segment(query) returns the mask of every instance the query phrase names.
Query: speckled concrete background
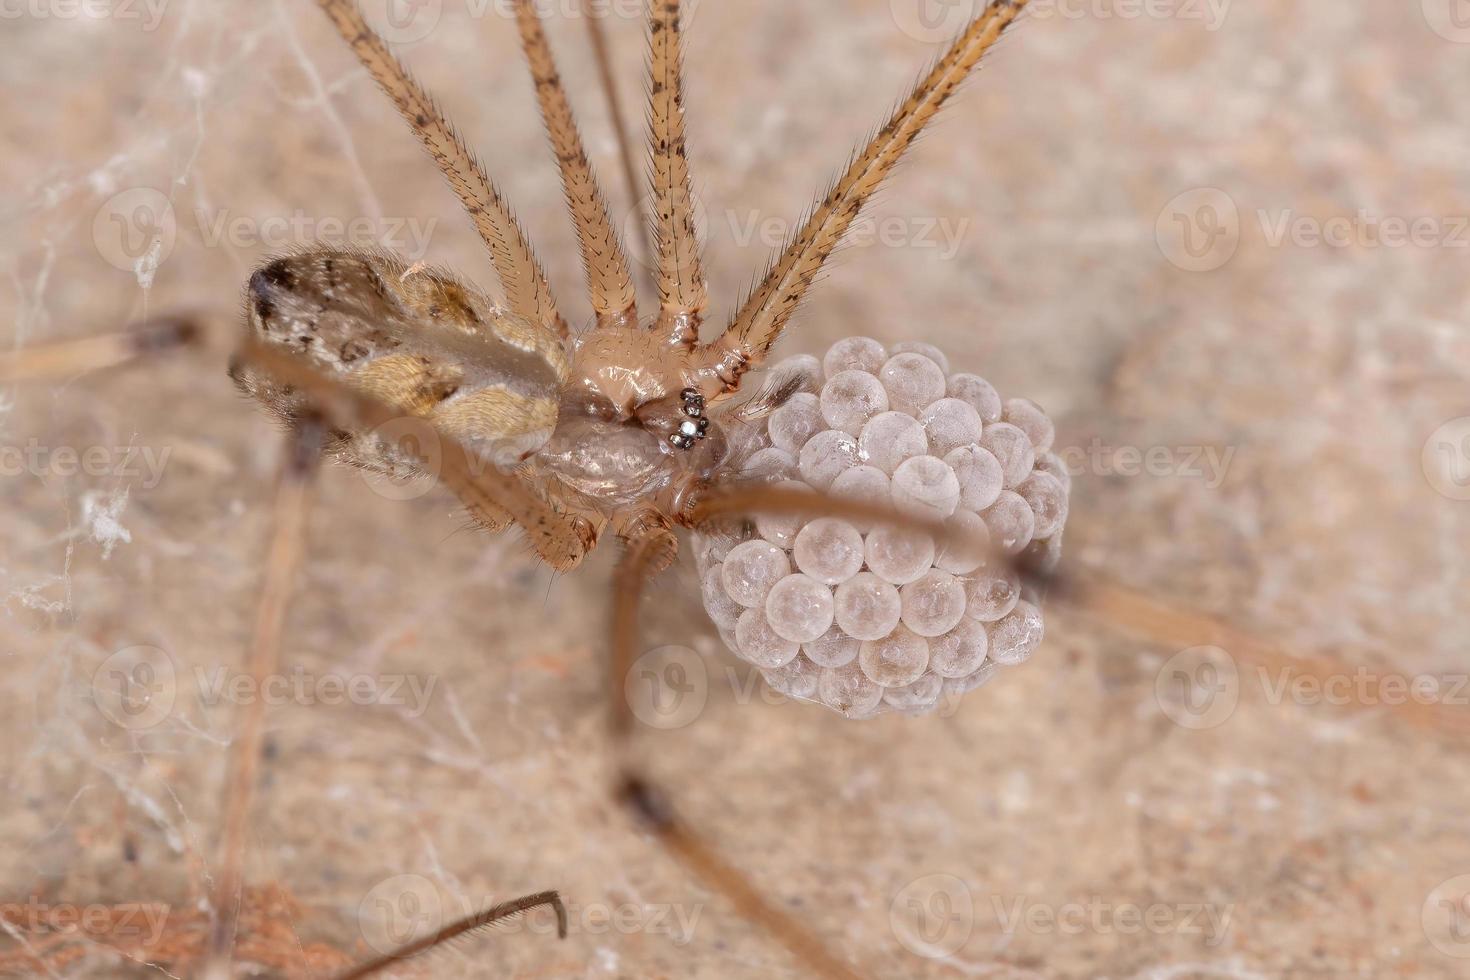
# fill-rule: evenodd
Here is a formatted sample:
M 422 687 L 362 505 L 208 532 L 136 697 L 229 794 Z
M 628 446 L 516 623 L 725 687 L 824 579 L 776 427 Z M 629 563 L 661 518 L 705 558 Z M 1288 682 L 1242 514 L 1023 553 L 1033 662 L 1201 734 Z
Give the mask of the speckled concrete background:
M 873 208 L 876 242 L 848 249 L 784 345 L 795 354 L 857 332 L 940 343 L 955 362 L 1048 407 L 1077 468 L 1068 566 L 1204 611 L 1335 666 L 1326 693 L 1219 653 L 1209 664 L 1054 603 L 1042 653 L 942 717 L 850 723 L 810 706 L 771 703 L 718 652 L 687 567 L 668 579 L 647 642 L 688 646 L 672 729 L 646 735 L 654 763 L 692 821 L 765 890 L 871 977 L 1454 977 L 1470 970 L 1467 746 L 1383 703 L 1341 708 L 1361 678 L 1443 678 L 1430 719 L 1463 719 L 1470 512 L 1470 344 L 1465 335 L 1470 259 L 1470 14 L 1462 0 L 1395 3 L 1040 0 Z M 238 291 L 253 264 L 276 247 L 364 230 L 491 285 L 478 241 L 434 170 L 309 2 L 98 2 L 96 18 L 61 0 L 1 3 L 0 299 L 7 346 L 109 329 L 152 310 L 197 309 L 221 326 L 210 350 L 48 389 L 0 390 L 0 595 L 1 900 L 7 901 L 0 963 L 16 970 L 39 913 L 157 902 L 159 950 L 196 941 L 214 858 L 221 776 L 235 711 L 215 687 L 244 657 L 279 439 L 223 376 Z M 657 850 L 607 799 L 602 652 L 611 552 L 554 581 L 511 541 L 472 535 L 443 496 L 391 501 L 349 471 L 326 472 L 286 654 L 306 684 L 277 700 L 247 866 L 258 907 L 242 928 L 259 975 L 310 976 L 471 907 L 554 886 L 573 904 L 572 937 L 558 945 L 540 920 L 441 955 L 420 976 L 759 978 L 802 975 L 784 951 Z M 973 5 L 939 0 L 703 0 L 690 23 L 692 153 L 705 207 L 718 320 L 772 243 Z M 428 1 L 398 26 L 406 57 L 476 144 L 531 228 L 573 319 L 584 318 L 575 251 L 511 26 L 494 2 Z M 551 31 L 618 209 L 628 210 L 575 2 L 556 0 Z M 120 976 L 104 945 L 144 949 L 151 931 L 114 911 L 111 932 L 68 935 L 51 976 Z M 615 15 L 609 24 L 628 99 L 637 95 L 643 46 L 637 17 Z M 142 715 L 118 711 L 119 675 L 155 692 Z M 377 685 L 343 698 L 326 677 Z M 166 231 L 150 274 L 145 230 Z

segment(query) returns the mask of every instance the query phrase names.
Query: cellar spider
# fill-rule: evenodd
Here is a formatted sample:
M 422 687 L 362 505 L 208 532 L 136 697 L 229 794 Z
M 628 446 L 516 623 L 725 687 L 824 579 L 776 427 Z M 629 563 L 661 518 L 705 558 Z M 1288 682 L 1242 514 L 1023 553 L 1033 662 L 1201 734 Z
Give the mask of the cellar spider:
M 636 599 L 644 578 L 671 562 L 676 548 L 672 527 L 696 525 L 722 508 L 732 512 L 778 507 L 840 509 L 842 502 L 793 500 L 772 491 L 720 498 L 668 496 L 665 507 L 649 511 L 584 514 L 577 507 L 538 496 L 537 489 L 477 468 L 446 439 L 450 455 L 440 474 L 482 526 L 495 530 L 514 522 L 527 533 L 536 551 L 556 569 L 571 569 L 605 528 L 628 542 L 618 581 L 612 690 L 618 693 L 634 649 Z M 342 433 L 365 433 L 403 416 L 402 391 L 417 395 L 439 383 L 426 372 L 395 376 L 375 401 L 260 345 L 245 348 L 235 369 L 242 382 L 295 425 L 277 505 L 276 527 L 253 659 L 256 671 L 272 671 L 315 461 L 323 448 L 353 462 L 375 462 L 390 470 L 413 467 L 412 461 L 369 458 L 374 448 L 353 445 Z M 950 91 L 942 81 L 928 100 L 920 96 L 911 130 L 890 126 L 879 136 L 899 144 L 875 155 L 876 169 L 818 210 L 772 271 L 701 366 L 681 366 L 678 384 L 661 383 L 654 398 L 613 407 L 619 425 L 633 417 L 679 452 L 701 452 L 706 431 L 682 432 L 686 419 L 705 420 L 701 399 L 713 408 L 769 350 L 871 186 L 876 186 Z M 322 2 L 328 12 L 434 153 L 486 239 L 511 302 L 507 327 L 538 326 L 561 339 L 569 335 L 517 226 L 468 155 L 347 3 Z M 521 24 L 578 229 L 606 357 L 613 362 L 647 337 L 632 330 L 627 262 L 619 270 L 615 240 L 543 41 L 522 5 Z M 673 88 L 655 85 L 654 126 L 669 133 L 654 164 L 671 174 L 658 207 L 661 315 L 655 327 L 679 346 L 692 346 L 704 300 L 688 205 L 689 185 L 678 149 L 682 122 L 676 74 Z M 635 767 L 619 774 L 620 795 L 667 846 L 731 898 L 741 911 L 772 929 L 812 970 L 827 976 L 852 976 L 851 969 L 786 916 L 777 912 L 682 824 Z M 1079 606 L 1162 639 L 1193 643 L 1216 639 L 1247 657 L 1269 661 L 1282 655 L 1221 625 L 1165 609 L 1140 596 L 1097 582 L 1059 593 Z M 236 746 L 228 823 L 211 956 L 228 957 L 233 909 L 237 909 L 243 826 L 260 746 L 258 715 L 248 718 Z M 110 364 L 188 337 L 189 326 L 164 320 L 132 335 L 129 341 L 105 339 L 13 359 L 11 375 L 35 377 Z M 304 269 L 309 280 L 321 256 L 296 256 L 262 269 L 252 281 L 253 311 L 261 325 L 273 319 L 259 305 L 293 292 L 288 279 Z M 473 428 L 450 432 L 485 455 L 522 451 L 514 442 L 536 422 L 535 394 L 518 393 L 509 410 L 514 426 L 494 429 L 492 444 L 481 445 Z M 974 55 L 953 80 L 957 83 L 1023 5 L 1022 1 L 996 4 L 980 16 L 949 54 Z M 352 256 L 364 278 L 373 270 L 391 291 L 395 282 L 453 294 L 458 285 L 433 273 L 415 272 L 381 256 Z M 677 3 L 654 9 L 655 65 L 677 66 Z M 624 701 L 615 693 L 612 711 L 615 738 L 627 739 L 633 726 Z M 527 345 L 541 359 L 555 361 L 555 349 L 538 347 L 535 331 Z M 284 383 L 308 396 L 299 404 L 271 385 Z M 452 311 L 480 314 L 468 298 Z M 576 358 L 565 368 L 579 377 Z M 678 455 L 660 447 L 660 459 Z

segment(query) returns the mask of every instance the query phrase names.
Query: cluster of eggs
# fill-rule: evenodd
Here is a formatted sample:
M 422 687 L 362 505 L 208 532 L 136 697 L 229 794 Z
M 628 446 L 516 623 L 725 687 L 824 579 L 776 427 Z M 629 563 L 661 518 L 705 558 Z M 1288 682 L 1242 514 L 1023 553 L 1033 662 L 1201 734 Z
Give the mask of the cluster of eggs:
M 772 371 L 809 374 L 815 394 L 804 391 L 733 435 L 731 465 L 739 480 L 815 490 L 840 498 L 865 501 L 952 526 L 958 532 L 948 540 L 885 523 L 827 517 L 758 516 L 741 539 L 713 533 L 695 537 L 704 606 L 732 652 L 759 669 L 771 688 L 790 697 L 822 703 L 852 718 L 890 710 L 921 714 L 988 681 L 998 668 L 1027 660 L 1043 638 L 1042 614 L 1010 564 L 993 555 L 1025 556 L 1032 567 L 1050 568 L 1058 559 L 1071 479 L 1052 447 L 1055 428 L 1042 410 L 1027 399 L 1002 400 L 992 385 L 974 374 L 950 373 L 946 357 L 931 345 L 905 342 L 888 349 L 874 339 L 857 337 L 839 341 L 820 359 L 806 355 L 786 360 Z

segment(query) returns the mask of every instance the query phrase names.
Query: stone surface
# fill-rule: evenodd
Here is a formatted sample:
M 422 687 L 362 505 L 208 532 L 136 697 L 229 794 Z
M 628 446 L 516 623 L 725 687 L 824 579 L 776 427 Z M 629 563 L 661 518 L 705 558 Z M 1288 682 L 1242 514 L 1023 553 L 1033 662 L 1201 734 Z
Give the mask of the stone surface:
M 953 364 L 1046 406 L 1074 479 L 1064 570 L 1109 575 L 1332 664 L 1337 676 L 1465 672 L 1470 503 L 1452 498 L 1454 472 L 1421 464 L 1431 434 L 1470 411 L 1465 250 L 1274 240 L 1282 219 L 1430 218 L 1470 215 L 1470 44 L 1455 43 L 1449 3 L 1355 4 L 1303 0 L 1292 4 L 1069 4 L 1038 10 L 956 100 L 875 205 L 866 242 L 844 252 L 781 348 L 814 354 L 852 332 L 937 343 Z M 223 376 L 242 282 L 264 255 L 303 236 L 259 241 L 263 219 L 300 212 L 316 237 L 360 215 L 434 223 L 426 255 L 493 289 L 480 244 L 430 164 L 309 3 L 170 2 L 157 27 L 25 14 L 1 30 L 0 331 L 6 344 L 89 334 L 153 310 L 200 309 L 222 332 L 211 350 L 46 390 L 0 390 L 0 444 L 169 450 L 160 480 L 138 459 L 130 473 L 0 479 L 0 762 L 8 803 L 0 817 L 0 901 L 168 902 L 181 929 L 208 889 L 232 708 L 211 685 L 244 655 L 266 539 L 277 431 Z M 729 668 L 712 629 L 697 627 L 699 584 L 689 556 L 649 604 L 648 649 L 677 643 L 697 652 L 650 672 L 708 693 L 685 726 L 644 736 L 683 813 L 774 901 L 876 977 L 1463 977 L 1467 962 L 1431 944 L 1438 885 L 1468 872 L 1466 748 L 1404 708 L 1356 710 L 1289 693 L 1239 659 L 1239 703 L 1195 719 L 1168 689 L 1176 651 L 1050 601 L 1042 649 L 949 712 L 855 723 L 802 705 L 766 703 L 759 677 Z M 368 955 L 375 911 L 417 894 L 440 917 L 531 890 L 560 887 L 574 907 L 572 937 L 558 944 L 537 921 L 436 957 L 431 975 L 754 978 L 805 976 L 784 951 L 656 848 L 610 801 L 603 660 L 612 551 L 554 582 L 513 539 L 474 535 L 443 496 L 390 500 L 352 471 L 326 471 L 285 657 L 312 675 L 412 679 L 428 698 L 367 705 L 292 697 L 272 709 L 246 874 L 297 898 L 277 941 Z M 969 7 L 896 0 L 702 2 L 690 27 L 690 151 L 710 231 L 711 320 L 719 324 L 772 245 L 763 224 L 796 217 L 937 49 L 919 19 Z M 510 22 L 435 3 L 443 23 L 404 52 L 477 146 L 533 232 L 573 322 L 585 322 L 576 254 Z M 138 187 L 172 196 L 179 231 L 146 292 L 118 259 L 114 196 Z M 93 675 L 153 685 L 141 645 L 168 650 L 177 695 L 152 728 L 127 728 L 97 709 Z M 596 160 L 627 212 L 581 23 L 551 24 Z M 1225 191 L 1238 211 L 1239 247 L 1219 269 L 1190 271 L 1218 260 L 1207 219 L 1208 187 Z M 622 20 L 612 30 L 625 96 L 640 91 L 641 28 Z M 1120 914 L 1158 905 L 1165 925 L 1134 931 Z M 117 977 L 125 967 L 98 962 L 59 975 Z M 1231 915 L 1218 932 L 1189 906 Z

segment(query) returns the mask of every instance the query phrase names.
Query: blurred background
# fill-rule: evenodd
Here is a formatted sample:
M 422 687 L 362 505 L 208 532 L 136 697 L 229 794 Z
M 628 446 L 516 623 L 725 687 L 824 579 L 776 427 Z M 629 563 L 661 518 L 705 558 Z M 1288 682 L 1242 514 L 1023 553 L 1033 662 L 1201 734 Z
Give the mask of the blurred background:
M 783 908 L 869 977 L 1457 977 L 1470 970 L 1470 757 L 1465 740 L 1470 521 L 1470 102 L 1470 2 L 1245 4 L 1231 0 L 1034 0 L 1027 15 L 911 155 L 782 344 L 782 353 L 819 352 L 844 335 L 921 340 L 1053 414 L 1074 481 L 1065 570 L 1219 617 L 1315 667 L 1158 639 L 1054 601 L 1039 655 L 938 716 L 849 722 L 816 706 L 782 702 L 728 657 L 702 615 L 691 561 L 670 574 L 646 630 L 666 699 L 644 716 L 650 760 L 692 823 Z M 267 751 L 250 831 L 239 975 L 317 977 L 470 911 L 530 891 L 559 887 L 571 906 L 571 937 L 559 944 L 543 916 L 440 955 L 403 976 L 803 977 L 790 956 L 660 850 L 607 796 L 605 625 L 614 548 L 555 578 L 515 540 L 472 533 L 447 495 L 398 496 L 341 467 L 324 471 L 277 691 L 240 690 L 280 434 L 225 378 L 243 281 L 265 256 L 304 242 L 380 244 L 495 288 L 481 244 L 436 170 L 319 12 L 306 0 L 0 0 L 0 340 L 7 349 L 114 329 L 153 312 L 193 311 L 214 328 L 206 348 L 52 387 L 0 387 L 0 969 L 38 976 L 189 976 L 207 924 L 225 758 L 243 699 L 268 697 Z M 687 5 L 689 131 L 717 324 L 816 194 L 978 6 L 971 0 L 705 0 Z M 586 322 L 578 256 L 504 0 L 364 0 L 364 9 L 456 120 L 528 225 L 571 321 Z M 608 193 L 634 246 L 639 213 L 623 183 L 580 0 L 543 0 L 551 35 Z M 603 10 L 626 113 L 641 129 L 645 37 L 640 2 L 607 0 Z

